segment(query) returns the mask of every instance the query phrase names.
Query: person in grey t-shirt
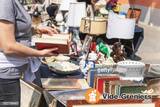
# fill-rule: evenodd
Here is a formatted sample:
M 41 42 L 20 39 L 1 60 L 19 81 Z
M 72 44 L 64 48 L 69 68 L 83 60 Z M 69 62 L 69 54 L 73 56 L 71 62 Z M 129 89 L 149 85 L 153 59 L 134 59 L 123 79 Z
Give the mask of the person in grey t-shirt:
M 31 19 L 29 15 L 25 10 L 18 0 L 0 0 L 0 107 L 2 106 L 9 107 L 20 107 L 20 84 L 19 79 L 22 71 L 26 69 L 28 64 L 27 59 L 28 57 L 51 56 L 53 55 L 53 51 L 57 51 L 57 48 L 48 49 L 40 50 L 33 49 L 23 44 L 22 40 L 30 40 L 31 34 Z M 48 33 L 50 34 L 57 33 L 57 31 L 48 27 L 39 27 L 38 30 L 42 33 Z M 9 102 L 10 103 L 5 103 L 5 102 Z

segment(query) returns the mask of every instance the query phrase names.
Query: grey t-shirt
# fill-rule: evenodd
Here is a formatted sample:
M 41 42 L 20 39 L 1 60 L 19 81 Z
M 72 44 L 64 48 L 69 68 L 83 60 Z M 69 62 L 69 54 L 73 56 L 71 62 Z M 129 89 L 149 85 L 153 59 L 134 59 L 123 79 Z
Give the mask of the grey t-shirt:
M 0 20 L 4 20 L 14 23 L 15 27 L 15 34 L 16 38 L 15 36 L 16 40 L 17 40 L 21 38 L 25 38 L 30 36 L 31 34 L 30 35 L 31 31 L 31 18 L 30 16 L 19 2 L 18 0 L 0 0 Z
M 15 26 L 15 39 L 19 42 L 21 42 L 23 40 L 29 40 L 31 36 L 31 18 L 29 14 L 27 12 L 19 2 L 18 0 L 0 0 L 0 20 L 3 20 L 8 21 L 14 24 Z M 19 78 L 22 70 L 23 71 L 27 68 L 24 66 L 20 66 L 22 67 L 15 67 L 17 68 L 12 67 L 8 68 L 9 67 L 5 68 L 0 68 L 0 78 L 5 78 L 3 79 L 7 78 L 10 79 L 15 78 Z M 4 36 L 2 35 L 0 34 L 0 36 Z M 8 57 L 10 56 L 5 56 Z M 1 31 L 1 27 L 0 29 Z M 15 58 L 16 60 L 16 57 Z

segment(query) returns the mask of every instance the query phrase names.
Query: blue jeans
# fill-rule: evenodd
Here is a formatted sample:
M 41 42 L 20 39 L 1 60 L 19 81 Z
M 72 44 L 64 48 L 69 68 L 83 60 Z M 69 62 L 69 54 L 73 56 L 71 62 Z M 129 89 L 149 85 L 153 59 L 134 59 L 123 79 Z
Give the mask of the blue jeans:
M 20 80 L 18 79 L 0 79 L 0 107 L 20 107 Z

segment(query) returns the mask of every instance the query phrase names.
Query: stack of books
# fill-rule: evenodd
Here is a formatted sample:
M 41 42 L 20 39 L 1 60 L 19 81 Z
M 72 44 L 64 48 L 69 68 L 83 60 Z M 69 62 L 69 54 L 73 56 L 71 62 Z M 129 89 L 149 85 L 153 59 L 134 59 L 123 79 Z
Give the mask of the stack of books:
M 55 34 L 51 36 L 47 35 L 48 34 L 44 34 L 40 37 L 36 37 L 32 39 L 32 42 L 34 42 L 37 49 L 41 50 L 42 49 L 54 48 L 58 48 L 58 50 L 56 52 L 60 54 L 60 53 L 63 54 L 69 54 L 70 50 L 71 35 L 67 34 Z

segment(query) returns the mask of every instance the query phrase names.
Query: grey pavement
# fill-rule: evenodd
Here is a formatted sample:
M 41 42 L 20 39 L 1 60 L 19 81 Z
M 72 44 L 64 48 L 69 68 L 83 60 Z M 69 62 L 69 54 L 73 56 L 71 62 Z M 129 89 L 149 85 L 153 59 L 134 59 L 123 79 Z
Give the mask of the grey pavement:
M 143 62 L 147 63 L 160 64 L 160 29 L 155 27 L 152 27 L 148 25 L 141 25 L 144 29 L 144 39 L 137 53 L 137 55 L 141 57 Z

